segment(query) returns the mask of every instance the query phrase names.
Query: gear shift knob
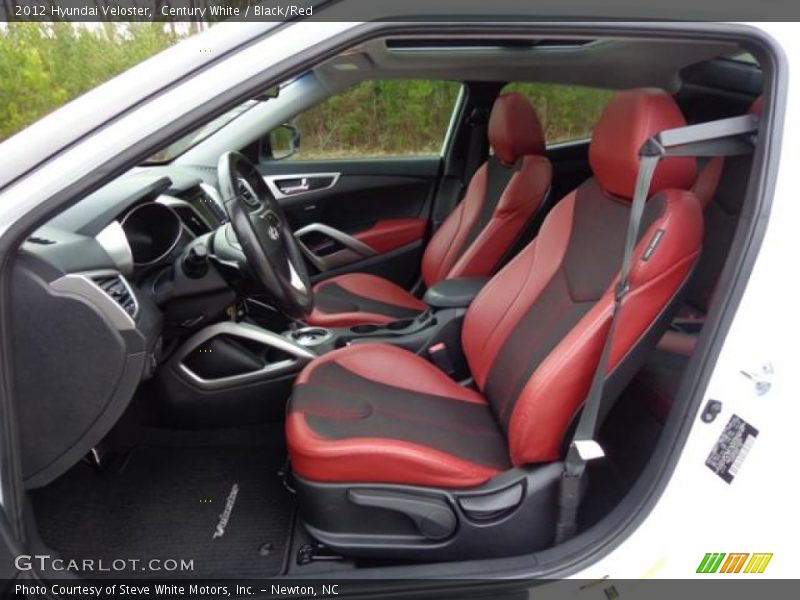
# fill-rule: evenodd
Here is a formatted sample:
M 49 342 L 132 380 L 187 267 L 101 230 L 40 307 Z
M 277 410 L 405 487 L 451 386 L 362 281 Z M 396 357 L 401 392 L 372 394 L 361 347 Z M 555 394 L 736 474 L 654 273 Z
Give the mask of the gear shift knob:
M 208 260 L 208 250 L 204 244 L 198 243 L 189 247 L 184 256 L 182 262 L 182 268 L 185 274 L 191 278 L 199 278 L 204 276 L 207 272 L 209 267 Z

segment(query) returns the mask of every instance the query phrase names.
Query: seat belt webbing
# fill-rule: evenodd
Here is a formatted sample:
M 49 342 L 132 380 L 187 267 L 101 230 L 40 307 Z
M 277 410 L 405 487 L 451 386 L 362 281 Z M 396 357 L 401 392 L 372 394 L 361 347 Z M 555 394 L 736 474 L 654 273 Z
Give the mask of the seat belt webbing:
M 754 114 L 726 119 L 664 131 L 650 138 L 639 151 L 640 162 L 631 207 L 619 279 L 615 292 L 611 320 L 601 354 L 574 434 L 565 459 L 558 499 L 558 515 L 556 525 L 556 544 L 574 537 L 577 527 L 577 516 L 581 501 L 583 476 L 588 461 L 605 455 L 595 438 L 599 414 L 614 335 L 624 307 L 623 301 L 629 290 L 629 277 L 633 255 L 652 178 L 659 161 L 665 156 L 722 156 L 752 153 L 753 143 L 749 136 L 757 131 L 759 120 Z
M 614 334 L 619 320 L 624 298 L 628 290 L 628 279 L 633 251 L 635 247 L 651 180 L 660 157 L 659 155 L 641 157 L 627 231 L 619 281 L 616 287 L 611 320 L 598 364 L 594 374 L 586 400 L 565 460 L 559 496 L 559 513 L 556 525 L 556 544 L 575 536 L 577 522 L 577 512 L 580 505 L 583 474 L 588 460 L 604 456 L 604 452 L 594 438 Z
M 488 111 L 483 108 L 475 108 L 469 116 L 470 130 L 470 137 L 461 178 L 446 177 L 437 199 L 433 221 L 433 231 L 437 230 L 447 217 L 459 203 L 472 177 L 485 158 L 487 143 L 486 139 L 488 126 Z

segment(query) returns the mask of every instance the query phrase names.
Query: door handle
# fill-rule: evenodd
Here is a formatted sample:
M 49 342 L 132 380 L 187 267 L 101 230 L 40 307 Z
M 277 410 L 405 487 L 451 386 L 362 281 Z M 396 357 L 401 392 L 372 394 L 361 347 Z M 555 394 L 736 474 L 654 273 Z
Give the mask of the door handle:
M 291 195 L 299 193 L 306 192 L 310 190 L 310 186 L 308 178 L 304 177 L 300 179 L 300 184 L 293 186 L 288 186 L 284 187 L 279 185 L 282 192 L 286 195 Z
M 340 178 L 340 173 L 307 173 L 303 174 L 298 174 L 268 175 L 264 176 L 264 180 L 275 198 L 279 200 L 285 198 L 293 197 L 313 192 L 317 192 L 334 187 Z

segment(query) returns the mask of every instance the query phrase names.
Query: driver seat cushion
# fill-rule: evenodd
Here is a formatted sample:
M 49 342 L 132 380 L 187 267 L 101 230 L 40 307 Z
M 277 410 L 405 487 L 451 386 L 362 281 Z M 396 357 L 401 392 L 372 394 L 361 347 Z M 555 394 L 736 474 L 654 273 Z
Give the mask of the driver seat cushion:
M 294 473 L 314 481 L 349 481 L 395 483 L 456 488 L 478 485 L 510 467 L 506 441 L 487 401 L 479 392 L 460 386 L 432 364 L 411 352 L 384 344 L 362 344 L 334 351 L 312 362 L 301 374 L 294 389 L 287 421 L 287 437 Z
M 346 327 L 366 323 L 382 324 L 405 318 L 414 317 L 426 309 L 426 305 L 407 291 L 391 281 L 374 275 L 362 273 L 353 273 L 339 276 L 325 281 L 314 287 L 314 309 L 306 320 L 309 324 L 326 327 Z
M 518 92 L 499 95 L 493 107 L 488 128 L 488 136 L 494 155 L 475 172 L 461 201 L 431 238 L 422 258 L 422 278 L 427 288 L 445 279 L 491 275 L 496 270 L 525 228 L 542 206 L 552 179 L 552 168 L 548 159 L 544 157 L 545 147 L 543 130 L 535 111 L 529 101 Z M 337 276 L 318 283 L 314 288 L 315 309 L 305 320 L 312 326 L 344 327 L 362 323 L 384 324 L 399 319 L 414 316 L 425 310 L 425 305 L 410 293 L 394 283 L 379 277 L 359 273 Z

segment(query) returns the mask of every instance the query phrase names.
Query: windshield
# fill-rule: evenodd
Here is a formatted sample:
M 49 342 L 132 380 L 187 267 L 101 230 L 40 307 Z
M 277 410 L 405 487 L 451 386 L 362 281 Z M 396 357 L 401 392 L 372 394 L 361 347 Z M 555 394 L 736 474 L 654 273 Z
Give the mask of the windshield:
M 234 108 L 176 141 L 149 157 L 143 164 L 158 164 L 170 161 L 210 136 L 260 102 L 257 100 L 248 100 L 248 101 Z

